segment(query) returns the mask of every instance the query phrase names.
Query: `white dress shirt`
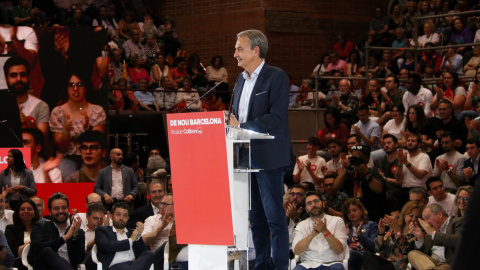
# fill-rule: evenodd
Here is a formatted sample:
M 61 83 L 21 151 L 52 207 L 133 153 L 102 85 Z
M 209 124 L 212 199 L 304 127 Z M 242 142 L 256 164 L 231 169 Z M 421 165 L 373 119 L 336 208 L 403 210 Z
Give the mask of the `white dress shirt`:
M 250 77 L 247 71 L 243 71 L 243 76 L 245 80 L 238 107 L 239 108 L 239 112 L 238 113 L 239 117 L 238 121 L 239 123 L 243 123 L 247 121 L 249 104 L 251 98 L 251 94 L 255 85 L 257 79 L 259 74 L 265 63 L 265 62 L 266 61 L 262 60 L 261 64 L 257 67 Z
M 112 225 L 112 229 L 116 234 L 118 242 L 119 241 L 126 240 L 128 239 L 130 245 L 130 249 L 129 250 L 121 251 L 116 252 L 114 257 L 109 267 L 111 267 L 116 264 L 125 262 L 135 260 L 135 256 L 132 247 L 132 243 L 131 239 L 128 238 L 127 233 L 127 229 L 125 229 L 123 234 L 119 233 Z

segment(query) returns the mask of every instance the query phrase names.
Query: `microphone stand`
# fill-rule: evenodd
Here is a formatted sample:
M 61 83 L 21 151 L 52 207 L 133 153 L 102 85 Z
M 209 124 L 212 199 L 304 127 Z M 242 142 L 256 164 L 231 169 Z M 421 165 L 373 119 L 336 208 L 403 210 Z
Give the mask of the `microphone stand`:
M 211 92 L 216 88 L 224 82 L 220 81 L 219 83 L 210 89 L 206 92 L 200 97 L 196 99 L 189 104 L 181 110 L 180 111 L 179 113 L 182 113 L 185 109 L 189 108 L 192 104 L 196 103 L 196 102 L 204 97 Z

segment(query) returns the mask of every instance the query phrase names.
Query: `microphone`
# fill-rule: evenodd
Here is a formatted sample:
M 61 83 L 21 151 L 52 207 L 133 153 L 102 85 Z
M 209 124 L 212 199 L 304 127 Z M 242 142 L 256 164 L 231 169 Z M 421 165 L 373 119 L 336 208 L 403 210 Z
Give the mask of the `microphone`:
M 15 133 L 7 123 L 8 120 L 2 120 L 1 122 L 0 120 L 0 124 L 2 124 L 6 125 L 9 130 L 12 135 L 13 133 L 13 135 L 20 144 L 23 145 L 23 142 Z
M 224 82 L 219 82 L 219 83 L 210 89 L 201 96 L 193 101 L 181 110 L 180 111 L 179 113 L 182 113 L 185 109 L 189 108 L 192 104 L 196 103 L 196 102 L 204 97 L 215 89 Z

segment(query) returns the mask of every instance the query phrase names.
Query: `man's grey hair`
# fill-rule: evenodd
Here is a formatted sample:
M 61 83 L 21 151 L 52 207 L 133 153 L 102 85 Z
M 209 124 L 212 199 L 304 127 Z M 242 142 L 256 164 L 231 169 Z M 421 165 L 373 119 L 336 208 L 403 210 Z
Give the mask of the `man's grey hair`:
M 418 194 L 422 194 L 423 198 L 426 199 L 428 198 L 428 195 L 426 189 L 421 187 L 414 187 L 416 188 L 412 188 L 409 192 L 410 195 L 411 193 Z
M 257 30 L 246 30 L 237 34 L 237 39 L 241 37 L 248 37 L 250 46 L 251 51 L 252 50 L 257 46 L 259 47 L 259 56 L 261 59 L 265 59 L 268 51 L 268 42 L 267 38 L 261 31 Z
M 449 217 L 448 213 L 445 210 L 441 205 L 435 204 L 429 204 L 425 206 L 424 209 L 429 208 L 435 216 L 439 212 L 441 212 L 442 213 L 444 217 Z

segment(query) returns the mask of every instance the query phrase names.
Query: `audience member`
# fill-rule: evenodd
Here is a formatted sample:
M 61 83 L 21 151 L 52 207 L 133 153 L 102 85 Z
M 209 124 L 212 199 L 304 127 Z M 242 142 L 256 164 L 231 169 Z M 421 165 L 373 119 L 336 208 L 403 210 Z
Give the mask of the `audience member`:
M 104 159 L 106 155 L 106 140 L 105 135 L 98 131 L 88 131 L 81 134 L 78 140 L 80 147 L 79 147 L 84 166 L 80 169 L 74 172 L 65 178 L 64 183 L 73 183 L 96 182 L 98 176 L 100 171 L 104 166 Z
M 379 111 L 380 114 L 383 114 L 377 122 L 380 124 L 384 124 L 392 117 L 391 114 L 393 107 L 402 104 L 403 98 L 405 91 L 398 89 L 399 81 L 398 77 L 394 76 L 387 76 L 385 82 L 385 87 L 387 91 L 380 91 L 383 97 L 381 105 Z
M 20 119 L 23 127 L 38 128 L 46 136 L 48 132 L 48 123 L 50 115 L 49 107 L 45 102 L 30 94 L 27 93 L 30 88 L 30 82 L 29 78 L 30 74 L 30 64 L 24 59 L 18 56 L 11 56 L 5 63 L 3 67 L 7 85 L 9 90 L 17 96 L 17 102 L 19 106 L 20 114 Z
M 181 45 L 179 41 L 178 40 L 178 35 L 174 26 L 173 25 L 172 21 L 169 19 L 164 20 L 164 24 L 159 27 L 159 30 L 161 34 L 161 40 L 164 42 L 165 46 L 165 52 L 167 56 L 170 56 L 175 57 Z
M 443 89 L 438 87 L 435 90 L 436 93 L 433 100 L 432 99 L 431 108 L 432 110 L 436 110 L 439 105 L 438 103 L 440 99 L 448 100 L 452 104 L 454 111 L 456 117 L 463 111 L 465 102 L 467 97 L 466 91 L 464 87 L 460 85 L 458 74 L 454 72 L 444 72 L 442 76 L 443 76 L 443 85 L 444 83 Z M 440 112 L 437 113 L 440 114 Z
M 103 207 L 103 205 L 101 197 L 96 193 L 91 193 L 86 196 L 86 203 L 85 205 L 87 209 L 92 205 L 99 205 Z M 82 212 L 74 214 L 75 218 L 80 218 L 81 223 L 80 228 L 84 230 L 86 230 L 88 223 L 87 213 L 80 213 Z M 108 213 L 105 213 L 104 215 L 107 222 L 106 226 L 107 224 L 108 226 L 108 221 L 110 217 L 105 215 Z
M 113 40 L 118 41 L 119 31 L 119 27 L 115 19 L 115 18 L 112 17 L 108 15 L 108 9 L 106 5 L 100 5 L 98 9 L 98 16 L 92 20 L 92 26 L 102 26 L 106 29 L 107 29 L 109 40 Z
M 327 141 L 327 146 L 328 152 L 331 156 L 332 158 L 327 162 L 326 163 L 324 169 L 323 167 L 321 168 L 322 172 L 324 175 L 333 174 L 338 174 L 342 167 L 341 155 L 342 151 L 342 145 L 339 139 L 337 138 L 332 138 Z
M 80 218 L 74 219 L 70 223 L 69 216 L 69 201 L 67 196 L 59 192 L 55 192 L 48 200 L 48 205 L 51 221 L 39 222 L 34 223 L 32 227 L 31 238 L 30 251 L 28 255 L 28 262 L 36 269 L 53 269 L 57 270 L 72 269 L 76 269 L 77 265 L 83 262 L 85 257 L 85 234 L 83 230 L 80 230 Z
M 344 73 L 347 77 L 351 77 L 357 75 L 359 75 L 360 71 L 364 67 L 361 61 L 359 52 L 356 50 L 351 50 L 349 54 L 348 53 L 348 58 L 347 62 L 344 66 L 344 70 L 343 68 Z
M 465 160 L 465 156 L 456 151 L 454 147 L 454 139 L 452 135 L 448 132 L 443 132 L 440 136 L 441 143 L 444 153 L 435 159 L 435 164 L 434 168 L 432 172 L 432 176 L 437 176 L 441 178 L 445 186 L 445 189 L 450 192 L 456 192 L 457 188 L 464 184 L 463 175 L 463 167 Z
M 6 207 L 8 204 L 3 194 L 0 194 L 0 231 L 4 232 L 7 225 L 13 224 L 13 215 L 14 211 L 11 210 L 6 208 Z
M 345 257 L 344 250 L 347 244 L 347 237 L 345 229 L 345 224 L 341 218 L 328 215 L 324 213 L 323 201 L 319 193 L 315 192 L 308 192 L 305 197 L 305 204 L 306 210 L 310 217 L 298 224 L 295 230 L 292 245 L 292 249 L 295 254 L 300 256 L 301 264 L 294 268 L 297 270 L 316 269 L 321 266 L 325 269 L 335 270 L 340 269 L 344 269 L 341 263 Z
M 390 120 L 384 125 L 382 133 L 382 138 L 387 133 L 392 135 L 396 137 L 398 141 L 403 139 L 402 131 L 404 133 L 406 122 L 405 112 L 405 108 L 402 103 L 398 105 L 393 107 L 391 111 L 392 119 Z M 383 142 L 384 141 L 380 140 L 380 146 L 383 146 Z
M 349 160 L 350 166 L 341 170 L 334 184 L 334 190 L 343 190 L 351 197 L 359 199 L 368 211 L 369 220 L 379 220 L 386 212 L 386 206 L 384 202 L 386 201 L 385 181 L 376 169 L 372 169 L 367 166 L 370 156 L 370 148 L 365 146 L 355 146 L 350 149 L 352 155 Z
M 383 137 L 383 150 L 386 154 L 386 156 L 376 161 L 375 162 L 375 166 L 379 171 L 379 172 L 384 179 L 386 184 L 386 192 L 389 203 L 390 209 L 396 208 L 400 209 L 403 202 L 402 198 L 397 195 L 401 189 L 401 182 L 396 180 L 395 173 L 398 168 L 398 155 L 397 151 L 398 145 L 398 140 L 393 134 L 386 133 Z
M 317 137 L 311 137 L 308 139 L 307 146 L 308 154 L 301 156 L 296 159 L 296 164 L 293 173 L 294 178 L 293 179 L 294 183 L 311 182 L 318 188 L 320 187 L 323 181 L 323 175 L 321 169 L 325 164 L 325 160 L 321 157 L 317 155 L 317 151 L 319 150 L 321 143 L 320 139 Z
M 48 221 L 43 216 L 45 208 L 45 204 L 43 199 L 37 196 L 34 196 L 30 198 L 36 205 L 36 207 L 38 211 L 40 219 L 39 221 Z
M 337 43 L 334 44 L 333 47 L 334 50 L 338 51 L 339 55 L 338 53 L 339 58 L 343 60 L 347 60 L 347 59 L 351 61 L 350 57 L 350 53 L 353 49 L 354 51 L 355 46 L 352 42 L 347 40 L 345 32 L 341 32 L 337 34 Z
M 342 121 L 341 115 L 337 108 L 332 107 L 328 107 L 324 113 L 324 126 L 321 132 L 320 139 L 322 148 L 328 148 L 328 141 L 333 138 L 337 138 L 340 142 L 340 146 L 341 150 L 346 148 L 346 144 L 347 138 L 349 131 L 346 125 Z
M 452 30 L 453 30 L 450 36 L 450 42 L 453 44 L 462 44 L 473 43 L 474 38 L 474 34 L 469 27 L 465 27 L 464 23 L 459 17 L 453 19 L 452 24 Z M 460 47 L 457 52 L 463 54 L 469 48 L 465 47 Z
M 118 202 L 113 205 L 111 215 L 113 226 L 98 226 L 95 232 L 95 242 L 97 246 L 97 257 L 107 269 L 115 265 L 114 269 L 148 269 L 153 262 L 154 258 L 153 253 L 148 250 L 141 235 L 145 226 L 142 223 L 138 222 L 134 231 L 129 231 L 125 228 L 129 218 L 129 205 L 123 202 Z
M 476 181 L 479 179 L 480 172 L 479 171 L 480 146 L 480 142 L 471 138 L 466 140 L 466 151 L 469 158 L 464 161 L 463 168 L 463 176 L 465 181 L 468 185 L 475 186 Z
M 417 74 L 409 74 L 409 80 L 407 83 L 407 91 L 404 95 L 402 99 L 403 106 L 406 108 L 410 108 L 410 106 L 418 104 L 423 108 L 425 116 L 432 117 L 433 115 L 430 104 L 432 104 L 433 96 L 431 91 L 425 88 L 421 87 L 422 78 Z M 417 130 L 417 133 L 421 131 Z
M 165 55 L 160 53 L 156 55 L 156 63 L 151 69 L 150 73 L 150 77 L 159 85 L 161 85 L 161 80 L 162 78 L 170 76 L 170 69 L 167 62 L 166 63 Z
M 179 102 L 183 100 L 184 100 L 186 105 L 191 105 L 188 108 L 189 111 L 193 111 L 197 112 L 200 111 L 201 107 L 201 100 L 199 99 L 199 95 L 197 89 L 191 87 L 193 83 L 191 78 L 188 74 L 184 79 L 183 88 L 178 89 L 178 91 L 176 94 L 176 101 Z M 160 93 L 158 94 L 163 94 L 164 96 L 171 97 L 174 92 L 170 92 L 168 93 L 164 92 L 166 93 Z M 173 82 L 170 78 L 166 80 L 171 81 L 171 86 L 174 86 Z M 174 105 L 172 105 L 167 107 L 166 108 L 170 107 Z M 193 103 L 191 103 L 195 101 L 197 102 Z M 164 89 L 166 88 L 161 87 Z
M 287 197 L 286 201 L 284 202 L 283 206 L 285 210 L 286 221 L 288 225 L 289 239 L 290 250 L 293 239 L 295 227 L 296 227 L 298 223 L 308 218 L 308 214 L 305 210 L 304 200 L 306 191 L 304 187 L 298 184 L 294 184 L 292 188 L 288 191 L 285 197 Z
M 111 109 L 118 110 L 127 110 L 138 111 L 138 103 L 134 95 L 134 91 L 130 90 L 125 90 L 131 88 L 128 86 L 128 82 L 125 78 L 121 78 L 117 81 L 117 85 L 113 85 L 113 89 L 111 93 L 113 100 L 113 104 Z
M 138 109 L 141 111 L 159 111 L 160 109 L 152 93 L 153 92 L 147 91 L 148 82 L 146 78 L 140 78 L 138 84 L 138 90 L 134 92 L 134 95 L 138 103 Z
M 380 125 L 373 121 L 369 117 L 370 115 L 368 107 L 366 104 L 361 104 L 357 109 L 357 113 L 359 121 L 351 127 L 351 134 L 355 134 L 360 135 L 362 141 L 362 145 L 368 146 L 373 150 L 379 149 L 379 140 L 381 135 L 381 131 L 379 126 Z
M 430 49 L 423 52 L 422 53 L 422 58 L 420 63 L 422 68 L 422 73 L 426 73 L 426 67 L 430 66 L 435 68 L 434 69 L 434 73 L 432 73 L 436 76 L 439 76 L 441 71 L 440 69 L 443 58 L 441 54 L 439 54 L 436 50 L 432 49 Z M 428 41 L 425 45 L 425 48 L 430 48 L 436 46 L 432 43 Z
M 36 7 L 32 8 L 30 5 L 30 0 L 19 0 L 18 5 L 14 7 L 11 11 L 11 15 L 13 19 L 14 25 L 19 26 L 42 26 L 45 22 L 45 13 L 43 13 Z
M 346 62 L 341 59 L 340 60 L 339 53 L 337 50 L 332 50 L 329 54 L 331 62 L 328 65 L 326 69 L 326 72 L 331 72 L 335 70 L 339 70 L 343 71 L 344 67 L 346 64 Z
M 335 216 L 342 217 L 342 209 L 344 202 L 348 199 L 348 195 L 344 192 L 338 191 L 333 188 L 335 179 L 336 178 L 336 174 L 325 175 L 324 184 L 324 192 L 322 195 L 322 199 L 324 203 L 324 212 L 329 215 Z
M 145 43 L 144 48 L 146 58 L 146 62 L 145 65 L 147 69 L 151 71 L 151 69 L 157 62 L 157 55 L 162 53 L 162 51 L 161 47 L 157 42 L 153 34 L 144 34 Z M 152 24 L 154 23 L 149 23 Z
M 165 188 L 163 182 L 151 181 L 148 186 L 148 194 L 150 199 L 150 203 L 139 208 L 135 209 L 134 219 L 135 223 L 140 222 L 145 223 L 145 220 L 149 217 L 155 215 L 159 212 L 160 206 L 162 199 L 166 193 Z
M 458 188 L 456 195 L 456 216 L 459 217 L 465 217 L 466 212 L 468 205 L 468 204 L 470 197 L 473 193 L 473 187 L 468 185 L 466 186 L 462 186 Z
M 374 253 L 375 249 L 375 240 L 378 234 L 378 226 L 376 222 L 370 221 L 368 219 L 368 212 L 360 201 L 355 198 L 351 198 L 346 200 L 342 208 L 342 214 L 346 225 L 348 238 L 347 243 L 350 250 L 350 256 L 348 260 L 349 269 L 356 270 L 362 270 L 363 260 L 366 253 Z
M 107 210 L 111 209 L 113 203 L 121 201 L 127 203 L 133 209 L 133 201 L 138 194 L 138 184 L 132 169 L 122 164 L 123 158 L 123 151 L 118 148 L 113 148 L 110 152 L 111 165 L 100 170 L 94 189 L 94 192 L 101 196 Z
M 31 237 L 32 227 L 35 222 L 39 221 L 40 217 L 35 204 L 31 199 L 25 199 L 20 202 L 17 206 L 13 215 L 13 224 L 8 225 L 5 229 L 5 235 L 7 239 L 8 244 L 12 251 L 15 258 L 14 268 L 15 266 L 18 269 L 26 269 L 23 265 L 21 260 L 23 249 L 30 243 Z
M 161 110 L 166 110 L 172 107 L 178 102 L 177 95 L 177 86 L 174 82 L 171 77 L 163 77 L 161 80 L 161 87 L 162 88 L 158 89 L 162 91 L 157 91 L 154 93 L 154 97 L 156 102 Z M 183 85 L 185 80 L 187 80 L 188 79 L 184 78 L 182 80 L 182 87 Z
M 186 59 L 183 57 L 177 57 L 174 62 L 173 67 L 170 71 L 170 75 L 174 82 L 178 87 L 182 87 L 183 85 L 183 81 L 184 77 L 188 74 L 185 68 L 186 66 Z
M 56 167 L 60 162 L 62 156 L 58 154 L 56 158 L 51 158 L 45 162 L 40 156 L 44 148 L 43 146 L 45 141 L 43 133 L 39 130 L 35 128 L 22 128 L 22 134 L 23 146 L 31 149 L 31 165 L 34 178 L 36 183 L 62 183 L 62 178 L 60 170 Z
M 342 118 L 343 123 L 344 123 L 349 127 L 356 122 L 357 118 L 357 109 L 359 101 L 358 97 L 354 95 L 351 91 L 351 82 L 343 78 L 339 83 L 339 84 L 340 95 L 332 95 L 332 99 L 335 107 L 339 110 Z
M 85 250 L 88 254 L 90 252 L 95 244 L 95 232 L 97 227 L 103 225 L 108 226 L 108 222 L 105 222 L 104 218 L 108 214 L 104 207 L 100 204 L 93 203 L 93 204 L 88 205 L 87 211 L 85 217 L 87 222 L 86 222 L 85 226 L 81 229 L 85 231 Z M 110 217 L 107 218 L 110 220 Z
M 299 106 L 297 105 L 299 105 L 297 101 L 298 91 L 300 91 L 300 87 L 297 86 L 293 84 L 291 75 L 288 75 L 290 91 L 289 96 L 289 108 L 294 108 Z M 208 76 L 208 72 L 207 73 L 207 78 Z M 208 66 L 207 69 L 208 70 Z
M 145 49 L 141 42 L 142 39 L 141 30 L 133 28 L 129 30 L 129 37 L 130 37 L 122 46 L 125 53 L 125 57 L 128 59 L 134 54 L 139 55 L 137 56 L 141 59 L 146 59 Z
M 127 77 L 123 79 L 126 79 L 127 81 L 131 81 L 127 72 L 123 69 L 127 69 L 128 72 L 128 66 L 125 63 L 122 58 L 123 51 L 119 49 L 112 49 L 110 53 L 111 62 L 114 73 L 113 81 L 112 84 L 117 83 L 120 79 L 124 77 L 124 73 Z
M 449 269 L 453 264 L 456 248 L 460 242 L 462 225 L 462 217 L 451 217 L 440 205 L 434 204 L 430 204 L 423 208 L 422 215 L 423 219 L 418 219 L 419 224 L 410 224 L 411 232 L 415 237 L 415 249 L 408 254 L 408 260 L 415 269 Z M 425 232 L 422 231 L 422 227 Z
M 410 106 L 408 110 L 405 128 L 405 132 L 402 134 L 403 138 L 402 143 L 402 147 L 406 147 L 406 141 L 410 133 L 417 134 L 430 134 L 424 136 L 431 137 L 435 136 L 434 132 L 427 130 L 425 130 L 427 126 L 427 119 L 424 113 L 424 109 L 420 104 L 415 104 Z
M 429 198 L 427 197 L 429 197 L 426 189 L 422 187 L 416 187 L 409 190 L 409 201 L 414 201 L 420 204 L 421 208 L 428 204 Z
M 480 63 L 480 46 L 478 45 L 477 45 L 473 47 L 473 55 L 464 67 L 463 70 L 465 74 L 465 76 L 473 77 L 476 76 L 476 70 L 478 66 Z
M 441 178 L 437 176 L 431 177 L 427 180 L 426 187 L 427 185 L 427 191 L 429 195 L 429 201 L 428 205 L 433 204 L 437 204 L 441 206 L 448 214 L 448 216 L 455 216 L 456 196 L 451 193 L 445 191 L 445 187 Z
M 463 75 L 463 56 L 457 52 L 460 50 L 455 47 L 449 47 L 445 53 L 440 67 L 440 71 L 443 72 L 454 72 Z M 452 44 L 447 44 L 450 45 L 454 45 Z
M 22 200 L 30 197 L 36 195 L 37 192 L 35 182 L 32 171 L 27 168 L 25 164 L 22 152 L 17 149 L 12 149 L 8 152 L 7 161 L 8 167 L 0 172 L 0 187 L 5 200 L 9 203 L 11 208 L 16 208 L 17 204 Z
M 388 34 L 388 29 L 389 21 L 390 21 L 389 17 L 384 15 L 383 7 L 379 5 L 375 7 L 375 18 L 373 18 L 370 22 L 370 29 L 375 30 L 379 36 L 378 39 L 381 40 L 385 37 L 386 39 L 386 34 Z
M 129 76 L 132 82 L 132 88 L 137 88 L 140 81 L 140 79 L 146 79 L 148 82 L 148 86 L 152 85 L 153 81 L 148 74 L 147 70 L 145 68 L 146 58 L 139 55 L 135 53 L 134 53 L 130 56 L 129 60 L 131 68 L 128 69 Z
M 192 80 L 193 86 L 200 90 L 205 90 L 208 84 L 208 80 L 206 77 L 206 71 L 202 63 L 201 62 L 200 57 L 195 53 L 194 53 L 189 56 L 187 60 L 187 64 L 185 69 L 188 75 L 190 76 Z
M 427 43 L 431 43 L 436 46 L 438 46 L 440 42 L 440 38 L 439 34 L 435 33 L 435 25 L 431 22 L 428 22 L 423 25 L 424 35 L 418 37 L 418 47 L 424 47 Z M 415 41 L 413 40 L 409 43 L 413 46 L 415 45 Z
M 14 256 L 9 246 L 6 238 L 4 233 L 0 229 L 0 245 L 4 247 L 2 248 L 4 249 L 0 250 L 0 263 L 2 266 L 9 267 L 13 266 L 14 262 Z
M 142 33 L 140 28 L 134 17 L 134 12 L 131 10 L 127 10 L 123 13 L 123 17 L 118 23 L 118 25 L 119 37 L 122 38 L 124 43 L 125 42 L 133 37 L 130 35 L 132 34 L 132 30 L 138 31 L 139 37 L 141 41 L 142 35 L 141 37 Z

